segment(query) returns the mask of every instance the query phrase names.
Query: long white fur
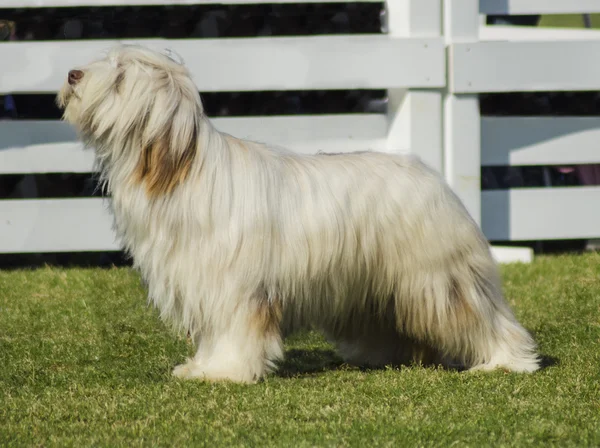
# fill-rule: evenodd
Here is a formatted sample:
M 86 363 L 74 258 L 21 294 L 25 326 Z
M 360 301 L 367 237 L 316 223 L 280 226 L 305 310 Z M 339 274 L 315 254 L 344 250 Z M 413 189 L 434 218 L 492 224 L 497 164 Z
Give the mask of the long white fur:
M 185 67 L 160 54 L 141 47 L 115 47 L 105 58 L 81 68 L 85 76 L 74 86 L 65 83 L 58 100 L 65 107 L 64 118 L 77 127 L 84 141 L 95 149 L 100 172 L 111 197 L 117 235 L 149 286 L 149 297 L 166 320 L 191 333 L 198 348 L 196 356 L 173 371 L 179 377 L 254 382 L 264 376 L 283 357 L 282 336 L 309 326 L 325 332 L 348 362 L 376 365 L 413 360 L 420 349 L 433 354 L 435 361 L 486 370 L 498 367 L 527 372 L 540 368 L 533 339 L 517 321 L 503 297 L 499 276 L 486 240 L 462 204 L 440 176 L 413 156 L 369 152 L 338 155 L 300 155 L 259 143 L 241 140 L 217 131 L 206 117 L 196 88 Z M 164 134 L 167 127 L 172 130 L 168 148 L 175 156 L 193 140 L 195 152 L 188 175 L 172 192 L 151 196 L 134 175 L 144 147 Z

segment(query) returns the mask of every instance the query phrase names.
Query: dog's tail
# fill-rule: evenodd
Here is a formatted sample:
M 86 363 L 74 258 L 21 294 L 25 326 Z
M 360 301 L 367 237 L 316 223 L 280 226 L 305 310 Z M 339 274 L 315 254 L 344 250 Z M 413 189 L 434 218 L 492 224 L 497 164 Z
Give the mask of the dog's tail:
M 470 370 L 490 370 L 501 368 L 516 372 L 534 372 L 540 368 L 541 360 L 536 351 L 536 345 L 530 334 L 511 316 L 506 316 L 499 312 L 495 317 L 495 323 L 492 328 L 492 335 L 487 353 L 483 361 L 470 367 Z
M 490 370 L 501 368 L 517 372 L 531 372 L 539 369 L 540 361 L 536 352 L 536 345 L 530 334 L 518 321 L 502 293 L 501 281 L 496 264 L 493 259 L 487 243 L 478 250 L 467 251 L 452 264 L 448 273 L 448 288 L 444 306 L 448 310 L 446 326 L 453 329 L 454 335 L 451 339 L 454 344 L 453 352 L 470 370 Z

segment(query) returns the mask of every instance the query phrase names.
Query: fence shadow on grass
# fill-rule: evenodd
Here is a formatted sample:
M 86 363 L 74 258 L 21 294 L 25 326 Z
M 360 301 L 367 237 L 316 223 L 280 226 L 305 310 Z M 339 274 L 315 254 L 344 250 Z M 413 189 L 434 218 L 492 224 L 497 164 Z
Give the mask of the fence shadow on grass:
M 46 253 L 0 254 L 0 269 L 5 270 L 28 269 L 33 269 L 42 268 L 47 265 L 49 266 L 67 268 L 98 268 L 109 269 L 113 267 L 131 266 L 131 261 L 129 257 L 122 252 L 118 251 L 110 252 L 80 252 Z

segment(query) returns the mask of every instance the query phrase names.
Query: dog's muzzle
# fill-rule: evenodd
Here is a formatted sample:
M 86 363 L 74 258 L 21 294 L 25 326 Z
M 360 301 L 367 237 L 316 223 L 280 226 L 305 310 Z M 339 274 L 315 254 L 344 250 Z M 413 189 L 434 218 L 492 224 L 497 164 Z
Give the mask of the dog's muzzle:
M 69 85 L 75 85 L 82 78 L 84 74 L 83 71 L 79 70 L 70 70 L 68 74 L 68 81 Z

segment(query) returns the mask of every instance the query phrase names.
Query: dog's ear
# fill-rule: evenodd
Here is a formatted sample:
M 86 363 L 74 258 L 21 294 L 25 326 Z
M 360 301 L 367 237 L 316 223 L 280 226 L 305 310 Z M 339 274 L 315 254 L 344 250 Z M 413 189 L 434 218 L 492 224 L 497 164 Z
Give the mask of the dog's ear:
M 198 143 L 202 118 L 202 108 L 197 88 L 187 73 L 160 67 L 153 69 L 149 84 L 153 90 L 151 95 L 145 96 L 147 103 L 142 107 L 138 106 L 135 97 L 129 100 L 139 112 L 135 125 L 138 130 L 141 152 L 136 170 L 137 180 L 142 184 L 150 197 L 164 196 L 169 194 L 187 178 L 198 155 Z
M 184 182 L 190 172 L 197 148 L 197 129 L 195 125 L 189 138 L 183 140 L 174 138 L 169 134 L 163 136 L 143 148 L 137 168 L 136 176 L 138 181 L 143 185 L 149 197 L 158 197 L 170 194 L 177 186 Z M 182 148 L 173 146 L 182 144 Z

